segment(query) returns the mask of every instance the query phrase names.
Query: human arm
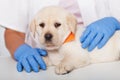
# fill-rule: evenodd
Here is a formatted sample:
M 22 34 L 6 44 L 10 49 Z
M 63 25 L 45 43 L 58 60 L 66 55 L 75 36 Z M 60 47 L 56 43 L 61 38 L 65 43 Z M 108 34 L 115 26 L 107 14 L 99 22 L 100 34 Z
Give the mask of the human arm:
M 46 56 L 46 54 L 47 56 L 46 51 L 42 50 L 43 49 L 33 48 L 28 45 L 24 43 L 25 38 L 25 34 L 23 33 L 8 29 L 6 29 L 5 32 L 5 40 L 6 46 L 12 56 L 17 62 L 17 69 L 20 73 L 24 68 L 26 72 L 31 72 L 33 70 L 34 72 L 38 72 L 39 71 L 39 67 L 40 68 L 45 70 L 46 69 L 46 65 L 43 60 L 41 56 Z
M 13 58 L 14 58 L 14 53 L 17 48 L 21 45 L 24 44 L 25 36 L 25 34 L 20 32 L 16 31 L 6 28 L 5 33 L 5 42 L 6 46 L 10 53 Z M 14 45 L 13 46 L 13 44 L 14 44 Z

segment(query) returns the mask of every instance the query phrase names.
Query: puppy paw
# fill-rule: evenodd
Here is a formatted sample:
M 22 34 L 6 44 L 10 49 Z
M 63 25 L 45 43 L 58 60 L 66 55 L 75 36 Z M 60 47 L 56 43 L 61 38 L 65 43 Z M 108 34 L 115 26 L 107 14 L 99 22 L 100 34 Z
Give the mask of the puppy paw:
M 75 68 L 73 66 L 67 63 L 68 64 L 64 63 L 60 63 L 60 64 L 56 66 L 55 70 L 56 74 L 61 75 L 62 75 L 66 74 L 70 72 Z

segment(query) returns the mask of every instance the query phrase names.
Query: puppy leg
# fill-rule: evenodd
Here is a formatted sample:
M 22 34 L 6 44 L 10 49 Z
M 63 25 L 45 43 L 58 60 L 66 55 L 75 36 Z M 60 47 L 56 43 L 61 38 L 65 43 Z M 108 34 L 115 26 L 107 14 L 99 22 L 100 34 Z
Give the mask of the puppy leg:
M 70 61 L 68 60 L 70 59 L 64 58 L 60 64 L 56 66 L 55 70 L 56 74 L 59 74 L 60 75 L 68 73 L 74 69 L 74 67 Z
M 55 71 L 56 73 L 62 75 L 60 74 L 65 74 L 75 69 L 76 68 L 82 67 L 88 65 L 90 63 L 89 60 L 90 62 L 88 54 L 84 53 L 82 53 L 82 52 L 79 46 L 78 46 L 74 43 L 75 44 L 71 43 L 68 43 L 63 46 L 62 47 L 60 50 L 60 53 L 64 53 L 64 58 L 58 66 L 57 64 Z
M 55 71 L 56 73 L 62 75 L 60 74 L 65 74 L 70 72 L 75 69 L 81 67 L 83 67 L 89 64 L 89 61 L 87 57 L 85 56 L 81 57 L 83 58 L 80 57 L 81 55 L 76 56 L 76 57 L 72 55 L 67 55 L 69 56 L 65 56 L 65 57 L 61 62 L 58 66 L 57 64 Z M 78 56 L 79 56 L 79 57 L 78 58 Z
M 44 63 L 45 61 L 46 66 L 51 66 L 52 65 L 51 61 L 50 61 L 48 56 L 44 56 L 46 57 L 43 57 Z

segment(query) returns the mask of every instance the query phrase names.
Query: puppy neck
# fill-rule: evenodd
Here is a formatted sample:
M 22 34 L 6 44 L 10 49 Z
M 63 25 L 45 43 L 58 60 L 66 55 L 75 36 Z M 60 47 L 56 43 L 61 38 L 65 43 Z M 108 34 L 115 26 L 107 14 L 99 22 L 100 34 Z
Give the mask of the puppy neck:
M 69 42 L 73 41 L 74 39 L 75 41 L 75 34 L 72 32 L 70 32 L 69 35 L 68 35 L 63 43 L 63 44 Z

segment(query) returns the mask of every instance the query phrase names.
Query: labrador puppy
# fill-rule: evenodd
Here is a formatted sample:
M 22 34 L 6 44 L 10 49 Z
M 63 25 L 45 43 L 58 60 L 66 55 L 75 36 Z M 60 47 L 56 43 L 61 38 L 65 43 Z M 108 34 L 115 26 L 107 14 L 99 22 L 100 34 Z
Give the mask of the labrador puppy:
M 112 61 L 119 60 L 120 46 L 120 31 L 115 33 L 114 35 L 107 43 L 103 48 L 98 50 L 97 48 L 92 51 L 93 52 L 89 52 L 85 49 L 82 49 L 81 46 L 79 39 L 82 34 L 82 33 L 84 30 L 84 26 L 82 25 L 77 26 L 77 21 L 74 15 L 70 13 L 66 10 L 60 7 L 55 6 L 52 6 L 44 8 L 38 12 L 32 21 L 30 27 L 30 29 L 34 38 L 38 38 L 40 44 L 42 45 L 41 48 L 46 50 L 48 53 L 48 54 L 45 58 L 44 56 L 44 60 L 48 67 L 49 66 L 55 66 L 55 72 L 58 74 L 65 74 L 77 68 L 82 67 L 83 67 L 92 63 L 108 62 Z

